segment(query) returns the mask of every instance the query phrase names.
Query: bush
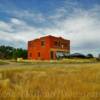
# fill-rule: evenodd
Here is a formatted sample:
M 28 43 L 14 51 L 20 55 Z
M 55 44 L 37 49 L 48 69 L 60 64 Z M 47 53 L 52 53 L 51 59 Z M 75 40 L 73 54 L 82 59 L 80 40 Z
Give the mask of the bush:
M 91 54 L 89 54 L 88 53 L 87 58 L 93 58 L 95 57 Z

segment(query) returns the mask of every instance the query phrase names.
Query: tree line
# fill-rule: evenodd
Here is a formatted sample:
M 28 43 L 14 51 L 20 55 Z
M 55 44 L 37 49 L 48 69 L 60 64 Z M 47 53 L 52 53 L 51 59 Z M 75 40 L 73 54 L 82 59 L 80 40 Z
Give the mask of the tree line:
M 21 58 L 26 59 L 27 57 L 27 50 L 20 48 L 13 48 L 15 47 L 1 45 L 0 48 L 0 59 L 14 59 Z

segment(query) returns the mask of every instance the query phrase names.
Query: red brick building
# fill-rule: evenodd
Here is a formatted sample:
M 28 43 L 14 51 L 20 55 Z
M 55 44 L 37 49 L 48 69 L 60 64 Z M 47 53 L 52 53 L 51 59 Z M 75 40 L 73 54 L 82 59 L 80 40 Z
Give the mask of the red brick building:
M 30 41 L 28 41 L 28 59 L 39 60 L 51 60 L 51 59 L 55 60 L 59 58 L 60 57 L 62 57 L 67 54 L 70 53 L 70 40 L 63 39 L 62 37 L 55 37 L 50 35 L 48 36 L 43 37 Z

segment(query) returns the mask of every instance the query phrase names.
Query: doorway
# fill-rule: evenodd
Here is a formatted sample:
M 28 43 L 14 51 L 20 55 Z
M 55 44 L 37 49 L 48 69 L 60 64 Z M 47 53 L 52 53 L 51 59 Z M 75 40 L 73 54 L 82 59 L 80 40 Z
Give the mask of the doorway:
M 50 53 L 51 60 L 55 59 L 54 58 L 54 52 L 52 50 Z

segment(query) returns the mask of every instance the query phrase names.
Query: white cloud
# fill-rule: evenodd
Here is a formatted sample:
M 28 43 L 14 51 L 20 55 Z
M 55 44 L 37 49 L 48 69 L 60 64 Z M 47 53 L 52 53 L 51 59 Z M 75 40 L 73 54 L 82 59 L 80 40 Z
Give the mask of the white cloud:
M 12 18 L 11 21 L 12 25 L 13 24 L 19 25 L 25 23 L 15 18 Z
M 54 22 L 56 22 L 56 27 L 52 28 L 49 28 L 45 30 L 47 31 L 45 32 L 50 33 L 57 36 L 62 36 L 67 39 L 67 38 L 71 40 L 71 48 L 73 51 L 77 51 L 82 52 L 82 51 L 86 52 L 90 52 L 90 51 L 94 53 L 94 52 L 98 52 L 100 49 L 100 43 L 99 45 L 100 39 L 100 22 L 99 20 L 100 16 L 99 11 L 100 13 L 100 7 L 97 6 L 92 9 L 88 10 L 79 9 L 81 10 L 77 9 L 73 9 L 75 10 L 74 13 L 71 14 L 70 17 L 65 16 L 67 17 L 66 18 L 62 20 L 58 20 Z
M 0 31 L 10 31 L 11 30 L 11 26 L 8 24 L 10 23 L 6 24 L 5 22 L 1 21 L 0 22 Z
M 32 20 L 30 21 L 40 23 L 45 21 L 44 15 L 42 13 L 29 10 L 23 10 L 17 11 L 19 10 L 13 10 L 12 12 L 8 10 L 5 11 L 5 12 L 14 16 L 17 18 L 19 18 L 23 20 L 27 20 L 25 21 L 29 20 L 27 21 Z
M 0 31 L 0 40 L 12 41 L 19 42 L 19 41 L 26 42 L 31 39 L 33 39 L 37 37 L 42 36 L 42 35 L 39 31 L 41 30 L 34 27 L 27 25 L 25 22 L 18 19 L 13 18 L 9 21 L 11 22 L 4 22 L 0 21 L 1 25 L 0 23 L 0 29 L 3 29 L 1 30 Z
M 71 41 L 71 49 L 74 51 L 92 51 L 93 53 L 97 51 L 96 50 L 100 49 L 100 43 L 99 45 L 100 39 L 100 22 L 99 20 L 100 16 L 99 11 L 100 13 L 100 7 L 96 6 L 94 8 L 89 10 L 79 9 L 74 9 L 74 12 L 68 16 L 66 16 L 66 7 L 65 9 L 63 8 L 62 10 L 62 8 L 58 10 L 59 12 L 54 15 L 48 17 L 50 18 L 47 19 L 51 18 L 54 24 L 51 25 L 53 26 L 46 27 L 46 26 L 41 28 L 39 27 L 31 26 L 25 22 L 16 18 L 13 18 L 9 21 L 11 22 L 6 22 L 0 21 L 0 39 L 4 39 L 8 41 L 16 41 L 14 42 L 20 41 L 27 42 L 29 40 L 42 36 L 51 34 L 52 35 L 57 36 L 61 36 L 67 39 L 70 39 Z M 25 16 L 32 16 L 34 17 L 32 13 L 32 15 L 26 12 Z M 62 17 L 62 13 L 64 17 L 64 19 L 59 20 L 61 19 L 58 19 Z M 40 20 L 42 18 L 41 14 L 40 16 Z M 6 32 L 7 29 L 10 32 Z M 61 16 L 60 14 L 60 10 L 61 11 Z M 47 20 L 45 19 L 43 18 L 43 20 Z M 9 33 L 12 32 L 14 33 Z M 45 24 L 47 24 L 46 22 Z

